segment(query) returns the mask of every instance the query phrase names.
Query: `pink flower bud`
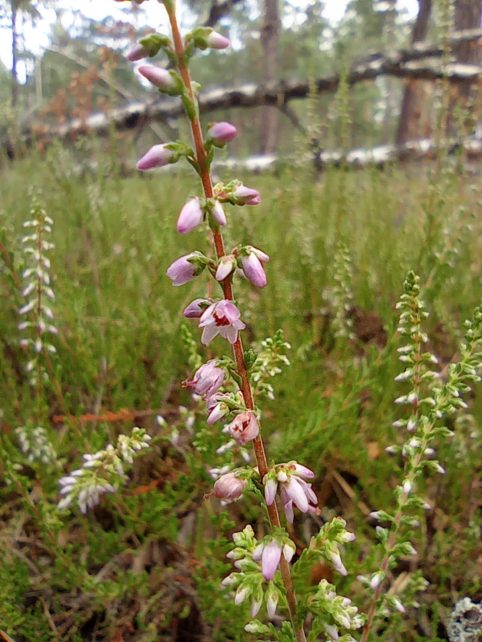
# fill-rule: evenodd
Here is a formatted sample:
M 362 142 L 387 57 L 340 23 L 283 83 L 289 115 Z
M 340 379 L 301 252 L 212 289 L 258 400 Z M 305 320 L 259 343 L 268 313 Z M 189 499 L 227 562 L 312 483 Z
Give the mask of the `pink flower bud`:
M 219 49 L 219 50 L 228 48 L 231 44 L 230 40 L 219 33 L 213 30 L 206 38 L 206 42 L 207 46 L 213 49 Z
M 239 444 L 243 445 L 257 437 L 259 433 L 259 426 L 255 414 L 251 411 L 246 411 L 237 415 L 233 421 L 225 427 L 231 435 Z
M 142 171 L 149 170 L 158 167 L 162 167 L 172 162 L 175 155 L 172 150 L 168 149 L 165 144 L 159 144 L 153 146 L 138 162 L 136 168 Z
M 190 281 L 201 272 L 204 266 L 196 265 L 196 260 L 195 260 L 198 255 L 195 251 L 189 254 L 179 258 L 171 264 L 166 273 L 171 280 L 174 286 L 180 286 Z
M 216 280 L 222 281 L 232 274 L 236 266 L 236 261 L 233 255 L 226 255 L 221 258 L 218 263 L 217 269 L 215 275 Z
M 200 318 L 205 310 L 212 304 L 212 300 L 199 298 L 193 301 L 184 309 L 183 314 L 186 318 Z
M 268 581 L 272 579 L 278 567 L 281 558 L 282 548 L 280 544 L 275 540 L 272 540 L 264 545 L 261 559 L 262 569 L 262 573 L 264 577 Z
M 237 130 L 235 126 L 227 122 L 219 122 L 214 124 L 208 129 L 207 134 L 207 138 L 213 142 L 217 146 L 223 146 L 227 143 L 233 140 L 237 135 Z
M 212 215 L 217 224 L 222 226 L 226 225 L 227 221 L 224 209 L 219 201 L 215 201 L 215 203 L 212 211 Z
M 267 284 L 267 280 L 265 272 L 261 262 L 256 254 L 252 252 L 246 256 L 242 256 L 240 260 L 243 273 L 250 282 L 255 286 L 261 288 L 265 287 Z
M 235 201 L 237 205 L 258 205 L 261 201 L 260 195 L 257 190 L 241 185 L 234 190 L 233 194 Z
M 168 90 L 174 88 L 176 84 L 171 75 L 167 70 L 151 65 L 144 65 L 138 68 L 139 73 L 144 77 L 152 84 L 162 90 Z
M 177 222 L 177 231 L 182 234 L 188 233 L 197 227 L 203 220 L 204 215 L 199 198 L 196 197 L 189 200 L 182 209 Z
M 277 490 L 278 483 L 276 479 L 270 478 L 265 484 L 265 497 L 267 505 L 272 505 L 275 499 Z
M 126 55 L 127 60 L 134 62 L 142 59 L 148 56 L 149 54 L 147 50 L 144 46 L 140 44 L 136 44 Z
M 242 496 L 247 484 L 247 481 L 237 477 L 236 473 L 230 472 L 220 477 L 214 484 L 214 495 L 219 499 L 227 501 L 233 501 L 238 500 Z

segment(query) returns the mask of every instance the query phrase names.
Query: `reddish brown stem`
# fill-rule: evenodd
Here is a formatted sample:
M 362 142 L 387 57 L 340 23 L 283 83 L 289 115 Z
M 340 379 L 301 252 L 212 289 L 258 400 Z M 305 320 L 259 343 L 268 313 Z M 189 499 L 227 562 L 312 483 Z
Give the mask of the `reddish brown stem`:
M 199 167 L 199 173 L 206 198 L 212 198 L 214 194 L 209 163 L 205 148 L 200 120 L 197 115 L 189 119 L 195 148 L 196 160 Z M 174 46 L 178 61 L 178 68 L 187 92 L 191 100 L 196 104 L 196 99 L 192 87 L 190 74 L 185 58 L 184 42 L 181 35 L 173 2 L 169 1 L 165 3 L 171 27 Z M 245 360 L 242 341 L 239 335 L 233 346 L 236 368 L 241 380 L 240 388 L 247 408 L 254 409 L 254 401 Z M 295 632 L 297 642 L 306 642 L 303 626 L 296 622 L 296 600 L 289 565 L 282 556 L 280 564 L 280 569 L 286 591 L 288 605 Z M 263 441 L 260 434 L 253 443 L 256 460 L 261 480 L 265 476 L 269 469 Z M 213 238 L 216 254 L 218 259 L 225 255 L 224 241 L 221 230 L 213 230 Z M 269 517 L 272 527 L 277 528 L 282 527 L 277 507 L 274 502 L 271 506 L 267 506 Z M 227 279 L 222 284 L 225 299 L 234 300 L 233 290 L 231 280 Z

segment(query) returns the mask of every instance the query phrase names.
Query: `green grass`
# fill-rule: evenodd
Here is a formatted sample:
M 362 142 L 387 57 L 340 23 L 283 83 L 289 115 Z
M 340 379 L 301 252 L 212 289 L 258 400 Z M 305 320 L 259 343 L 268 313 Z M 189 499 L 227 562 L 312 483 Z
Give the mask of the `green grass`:
M 188 194 L 196 194 L 195 178 L 186 173 L 120 177 L 111 171 L 109 159 L 101 158 L 98 171 L 77 176 L 70 156 L 56 149 L 43 158 L 34 157 L 3 168 L 0 211 L 0 335 L 0 399 L 3 461 L 0 465 L 0 545 L 0 595 L 0 629 L 19 642 L 53 640 L 181 640 L 193 630 L 211 640 L 244 640 L 245 613 L 219 590 L 219 579 L 231 568 L 225 556 L 229 534 L 249 521 L 263 524 L 254 501 L 223 509 L 206 495 L 212 486 L 206 468 L 217 463 L 215 450 L 222 442 L 218 427 L 209 431 L 198 413 L 193 438 L 183 427 L 178 405 L 194 406 L 179 383 L 189 375 L 188 354 L 181 337 L 182 309 L 191 300 L 206 293 L 204 276 L 182 288 L 173 288 L 164 273 L 173 259 L 191 250 L 208 247 L 205 230 L 181 237 L 175 233 L 175 219 Z M 252 243 L 270 254 L 269 286 L 259 293 L 240 280 L 234 285 L 247 327 L 246 340 L 258 341 L 282 328 L 291 346 L 291 366 L 275 381 L 276 401 L 262 403 L 264 431 L 272 460 L 298 459 L 317 472 L 316 488 L 323 499 L 322 517 L 342 514 L 359 537 L 355 546 L 347 547 L 349 575 L 340 586 L 363 607 L 367 599 L 354 577 L 373 566 L 374 531 L 365 511 L 391 507 L 399 473 L 397 461 L 385 455 L 384 448 L 400 438 L 390 426 L 400 410 L 392 404 L 402 388 L 392 380 L 399 371 L 396 305 L 407 269 L 419 273 L 430 317 L 427 326 L 433 351 L 444 365 L 454 357 L 464 322 L 480 299 L 480 209 L 474 180 L 448 161 L 440 173 L 421 167 L 358 171 L 331 170 L 316 179 L 307 171 L 282 168 L 273 176 L 246 176 L 244 181 L 262 191 L 261 207 L 231 209 L 226 244 Z M 479 589 L 475 566 L 477 535 L 475 488 L 482 404 L 479 392 L 468 399 L 467 416 L 458 418 L 455 439 L 439 451 L 447 475 L 427 480 L 425 491 L 436 507 L 420 526 L 417 565 L 431 582 L 418 610 L 412 609 L 383 639 L 411 641 L 445 639 L 442 621 L 458 596 L 475 596 Z M 21 303 L 17 281 L 24 259 L 20 242 L 23 221 L 28 218 L 34 192 L 54 221 L 52 267 L 58 335 L 43 399 L 43 417 L 59 455 L 57 466 L 28 465 L 20 452 L 12 430 L 34 417 L 39 410 L 23 370 L 28 356 L 18 345 L 17 310 Z M 127 485 L 87 516 L 57 513 L 58 478 L 79 465 L 82 453 L 98 451 L 137 423 L 159 438 L 153 450 L 137 462 Z M 333 285 L 333 262 L 339 240 L 347 246 L 353 263 L 354 341 L 334 338 L 328 293 Z M 135 420 L 79 422 L 81 414 L 124 410 L 153 412 Z M 181 445 L 175 449 L 155 419 L 157 412 L 181 430 Z M 315 526 L 307 518 L 296 534 L 302 543 Z M 54 424 L 53 415 L 69 415 L 68 421 Z M 219 354 L 226 347 L 219 341 L 212 346 Z M 199 338 L 195 322 L 190 324 L 192 335 Z

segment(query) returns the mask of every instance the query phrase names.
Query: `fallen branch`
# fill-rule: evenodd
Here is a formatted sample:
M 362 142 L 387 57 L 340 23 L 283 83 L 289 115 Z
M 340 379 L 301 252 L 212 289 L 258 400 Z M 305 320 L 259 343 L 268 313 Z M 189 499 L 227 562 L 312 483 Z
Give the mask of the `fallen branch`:
M 120 131 L 127 130 L 155 121 L 168 121 L 176 118 L 182 113 L 182 107 L 176 99 L 164 98 L 153 103 L 138 101 L 110 111 L 108 114 L 98 113 L 83 119 L 75 119 L 56 127 L 48 127 L 35 123 L 24 129 L 20 137 L 23 144 L 28 145 L 38 139 L 44 143 L 54 139 L 74 139 L 87 132 L 97 136 L 107 135 L 113 128 Z M 438 79 L 447 78 L 454 83 L 477 80 L 482 72 L 482 66 L 452 63 L 444 67 L 437 61 L 429 62 L 419 59 L 440 56 L 443 49 L 438 45 L 422 45 L 409 51 L 403 50 L 387 56 L 375 53 L 363 62 L 354 65 L 348 72 L 347 81 L 350 85 L 388 75 L 400 78 L 413 78 L 433 81 Z M 199 104 L 202 114 L 221 109 L 270 105 L 281 107 L 291 100 L 304 98 L 308 96 L 312 87 L 319 93 L 336 90 L 340 81 L 340 74 L 334 74 L 329 76 L 319 78 L 311 83 L 307 80 L 297 80 L 283 81 L 265 85 L 249 83 L 229 88 L 220 88 L 207 91 L 200 97 Z M 472 30 L 457 34 L 451 39 L 451 43 L 479 39 L 482 35 L 482 30 Z
M 321 169 L 332 166 L 338 167 L 345 166 L 353 169 L 362 168 L 369 166 L 382 167 L 395 162 L 404 162 L 435 159 L 443 148 L 450 156 L 461 152 L 467 160 L 478 160 L 482 158 L 482 138 L 473 138 L 457 141 L 447 141 L 441 146 L 437 146 L 433 139 L 428 139 L 408 142 L 402 145 L 384 145 L 375 147 L 371 149 L 354 149 L 345 154 L 339 151 L 323 151 L 316 155 L 307 153 L 300 163 L 305 164 L 313 163 Z M 259 172 L 272 170 L 284 162 L 292 163 L 292 159 L 280 157 L 273 155 L 266 155 L 248 158 L 244 160 L 229 159 L 215 163 L 215 169 L 219 171 L 224 169 L 235 170 L 244 170 L 250 172 Z
M 315 154 L 309 152 L 296 158 L 296 165 L 305 166 L 313 165 L 319 172 L 330 167 L 345 167 L 351 169 L 362 169 L 368 167 L 382 168 L 396 162 L 430 161 L 435 160 L 441 151 L 449 155 L 460 155 L 465 161 L 479 161 L 482 157 L 482 138 L 474 137 L 465 139 L 445 141 L 440 147 L 431 139 L 412 141 L 402 145 L 383 145 L 368 149 L 354 149 L 345 154 L 337 150 L 325 151 Z M 214 162 L 213 167 L 215 174 L 227 172 L 248 172 L 257 173 L 275 171 L 286 164 L 293 165 L 294 161 L 293 157 L 285 157 L 271 154 L 250 157 L 245 159 L 228 159 Z M 99 170 L 98 163 L 84 164 L 76 169 L 80 173 L 91 172 L 96 174 Z M 170 165 L 159 170 L 164 173 L 185 171 L 186 167 L 177 165 Z M 122 172 L 125 177 L 138 172 L 133 164 L 123 165 Z

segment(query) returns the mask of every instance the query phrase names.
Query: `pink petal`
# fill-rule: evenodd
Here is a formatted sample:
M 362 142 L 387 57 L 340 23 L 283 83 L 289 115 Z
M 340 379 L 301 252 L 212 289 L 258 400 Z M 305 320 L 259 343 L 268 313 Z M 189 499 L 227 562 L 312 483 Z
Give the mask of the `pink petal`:
M 277 487 L 278 485 L 276 479 L 270 478 L 265 484 L 265 497 L 267 505 L 272 505 L 275 499 L 276 495 Z
M 309 505 L 309 503 L 304 490 L 301 485 L 295 477 L 291 477 L 289 481 L 285 484 L 285 488 L 288 495 L 295 505 L 303 512 L 307 512 Z
M 262 572 L 265 579 L 270 580 L 272 579 L 278 567 L 281 558 L 282 548 L 278 542 L 272 540 L 267 544 L 265 545 L 262 555 Z
M 205 326 L 201 337 L 201 341 L 203 345 L 207 345 L 216 337 L 219 332 L 219 328 L 214 324 L 210 325 Z

